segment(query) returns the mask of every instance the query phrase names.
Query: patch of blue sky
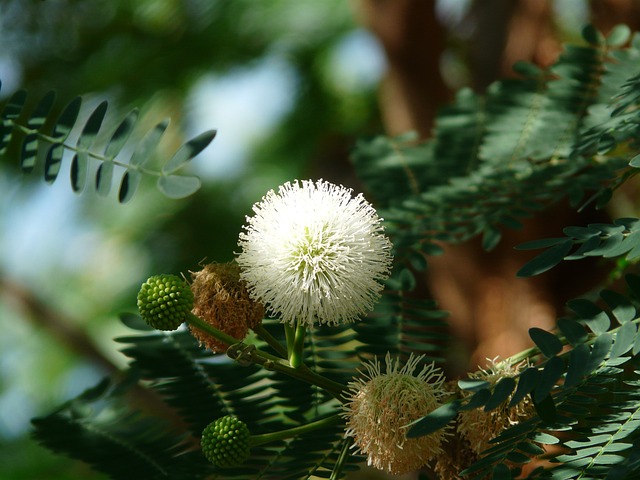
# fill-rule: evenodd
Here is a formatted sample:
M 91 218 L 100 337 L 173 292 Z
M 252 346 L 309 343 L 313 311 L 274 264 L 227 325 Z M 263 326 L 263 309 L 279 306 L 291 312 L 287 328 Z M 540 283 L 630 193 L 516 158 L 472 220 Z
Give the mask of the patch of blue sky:
M 51 185 L 19 183 L 13 175 L 11 178 L 0 176 L 1 205 L 0 210 L 0 251 L 4 252 L 0 257 L 0 269 L 15 279 L 25 282 L 32 282 L 43 278 L 43 273 L 48 272 L 71 253 L 72 240 L 77 237 L 80 227 L 77 222 L 78 200 L 64 180 Z
M 19 88 L 21 79 L 21 68 L 18 62 L 10 56 L 0 55 L 0 99 L 6 98 Z
M 201 153 L 193 165 L 194 172 L 206 181 L 237 178 L 245 172 L 252 149 L 275 128 L 280 120 L 291 110 L 296 100 L 298 81 L 295 70 L 287 61 L 284 54 L 272 54 L 251 65 L 235 69 L 224 75 L 207 75 L 196 84 L 191 93 L 187 107 L 189 118 L 187 135 L 192 136 L 206 129 L 215 128 L 219 131 L 212 144 Z M 340 39 L 328 56 L 327 70 L 332 82 L 348 93 L 374 87 L 379 81 L 386 67 L 383 52 L 374 37 L 364 29 L 356 29 Z
M 188 135 L 192 136 L 205 129 L 215 128 L 219 131 L 212 144 L 202 152 L 194 163 L 194 172 L 205 179 L 227 179 L 237 177 L 243 173 L 251 147 L 259 140 L 264 137 L 293 106 L 297 81 L 293 68 L 280 56 L 269 56 L 254 64 L 246 67 L 235 69 L 225 75 L 206 75 L 193 88 L 187 108 L 190 116 Z
M 367 89 L 371 89 L 378 85 L 387 67 L 386 60 L 381 46 L 375 37 L 365 29 L 357 29 L 346 34 L 330 53 L 329 59 L 328 70 L 333 82 L 341 88 L 345 93 L 355 93 Z

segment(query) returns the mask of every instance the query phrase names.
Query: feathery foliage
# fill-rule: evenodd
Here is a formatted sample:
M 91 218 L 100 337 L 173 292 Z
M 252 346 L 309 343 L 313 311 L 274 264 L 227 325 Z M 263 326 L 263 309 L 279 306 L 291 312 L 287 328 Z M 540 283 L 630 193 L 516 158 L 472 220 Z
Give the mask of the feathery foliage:
M 128 376 L 161 397 L 181 422 L 169 431 L 158 423 L 115 407 L 122 404 L 123 385 L 111 390 L 104 385 L 72 401 L 49 416 L 34 420 L 36 438 L 51 448 L 83 460 L 117 478 L 130 478 L 133 471 L 152 478 L 205 478 L 340 478 L 364 459 L 350 452 L 342 423 L 331 420 L 341 408 L 343 386 L 357 374 L 360 363 L 375 355 L 423 353 L 429 361 L 442 362 L 438 352 L 446 341 L 446 316 L 433 302 L 414 295 L 416 273 L 427 267 L 426 257 L 441 253 L 441 244 L 456 243 L 481 235 L 486 250 L 497 246 L 504 228 L 520 228 L 521 220 L 566 199 L 576 208 L 592 201 L 603 207 L 618 187 L 636 174 L 640 165 L 640 71 L 640 37 L 619 26 L 605 39 L 591 27 L 584 29 L 585 45 L 568 46 L 556 64 L 546 71 L 523 63 L 517 66 L 520 78 L 496 82 L 483 97 L 464 89 L 438 117 L 432 140 L 417 143 L 411 136 L 362 140 L 352 156 L 358 173 L 378 204 L 396 253 L 396 267 L 375 310 L 359 324 L 308 329 L 303 344 L 304 365 L 297 369 L 287 364 L 286 353 L 295 342 L 285 335 L 279 322 L 266 321 L 257 335 L 231 346 L 228 353 L 237 362 L 202 350 L 186 331 L 163 333 L 145 331 L 118 339 L 131 362 Z M 631 479 L 640 476 L 639 438 L 640 278 L 634 271 L 634 261 L 640 254 L 640 220 L 625 217 L 610 223 L 566 228 L 564 238 L 532 240 L 519 248 L 546 250 L 521 268 L 520 276 L 538 275 L 563 261 L 598 256 L 618 260 L 625 280 L 590 296 L 569 300 L 567 315 L 558 319 L 556 330 L 530 329 L 534 347 L 512 358 L 513 365 L 526 360 L 519 372 L 492 383 L 478 377 L 461 380 L 444 405 L 411 424 L 406 437 L 417 438 L 455 424 L 462 412 L 503 413 L 530 400 L 536 412 L 506 427 L 490 440 L 490 448 L 474 453 L 459 475 L 463 478 L 515 478 L 526 464 L 543 459 L 530 469 L 529 478 L 578 479 Z M 248 425 L 255 443 L 247 463 L 223 470 L 204 463 L 196 442 L 205 425 L 223 415 L 235 415 Z M 15 125 L 20 109 L 12 99 L 3 112 L 3 125 Z M 34 133 L 44 107 L 20 129 Z M 127 322 L 137 330 L 148 330 L 132 315 Z M 27 142 L 21 159 L 36 158 Z M 171 173 L 187 159 L 178 160 L 169 162 Z M 266 437 L 288 430 L 297 434 L 286 437 Z
M 104 196 L 109 194 L 114 183 L 118 182 L 118 200 L 122 203 L 129 201 L 137 189 L 144 175 L 157 177 L 157 189 L 169 198 L 182 198 L 192 194 L 200 188 L 200 181 L 197 177 L 179 174 L 180 170 L 194 157 L 207 147 L 217 133 L 213 130 L 207 131 L 186 142 L 157 170 L 148 165 L 157 155 L 156 148 L 169 124 L 168 119 L 158 123 L 133 145 L 127 145 L 138 119 L 138 109 L 127 114 L 105 139 L 105 133 L 110 127 L 104 125 L 109 102 L 103 101 L 89 112 L 81 112 L 82 98 L 77 96 L 65 106 L 58 115 L 54 109 L 55 92 L 51 91 L 41 98 L 34 108 L 28 108 L 27 91 L 19 90 L 13 94 L 0 109 L 0 155 L 6 155 L 14 142 L 18 151 L 19 164 L 24 174 L 38 173 L 48 183 L 52 183 L 58 178 L 66 152 L 72 154 L 70 165 L 70 180 L 73 191 L 79 194 L 91 183 L 99 195 Z M 73 133 L 77 132 L 77 139 L 72 141 Z M 119 180 L 114 179 L 114 175 L 119 175 Z

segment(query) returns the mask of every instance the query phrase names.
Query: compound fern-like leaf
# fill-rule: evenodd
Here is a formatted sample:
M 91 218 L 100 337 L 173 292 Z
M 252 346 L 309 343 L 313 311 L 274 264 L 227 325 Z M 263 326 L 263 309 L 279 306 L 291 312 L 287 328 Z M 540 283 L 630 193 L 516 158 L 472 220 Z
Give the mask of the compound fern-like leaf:
M 131 200 L 144 175 L 157 178 L 157 188 L 165 195 L 171 198 L 182 198 L 192 194 L 201 187 L 198 177 L 177 173 L 181 168 L 208 146 L 217 133 L 213 130 L 207 131 L 184 143 L 172 157 L 159 169 L 148 167 L 152 160 L 162 156 L 156 149 L 168 125 L 168 121 L 161 122 L 143 137 L 127 160 L 124 147 L 130 139 L 138 118 L 137 110 L 132 111 L 122 119 L 105 141 L 107 126 L 105 120 L 109 102 L 103 101 L 85 115 L 82 111 L 82 99 L 78 97 L 69 102 L 56 118 L 54 91 L 43 96 L 33 109 L 27 110 L 27 93 L 22 90 L 13 94 L 0 110 L 0 155 L 7 155 L 15 142 L 20 166 L 24 174 L 39 174 L 49 184 L 58 178 L 66 153 L 70 158 L 70 180 L 72 191 L 82 193 L 90 184 L 100 196 L 108 196 L 115 181 L 119 183 L 117 199 L 123 203 Z M 77 130 L 77 137 L 74 142 L 69 140 Z

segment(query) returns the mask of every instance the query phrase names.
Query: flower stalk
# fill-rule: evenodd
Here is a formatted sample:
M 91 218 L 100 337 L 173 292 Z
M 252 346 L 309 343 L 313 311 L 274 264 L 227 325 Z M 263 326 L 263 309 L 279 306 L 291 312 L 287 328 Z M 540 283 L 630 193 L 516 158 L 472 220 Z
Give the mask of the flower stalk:
M 261 323 L 252 328 L 254 332 L 283 358 L 287 358 L 288 354 L 287 350 Z
M 339 413 L 307 424 L 294 427 L 284 430 L 257 435 L 252 435 L 249 439 L 249 443 L 251 447 L 262 445 L 268 443 L 293 437 L 302 434 L 307 433 L 326 427 L 341 424 L 343 421 Z
M 289 355 L 289 361 L 292 367 L 297 369 L 303 365 L 304 357 L 304 342 L 306 334 L 306 329 L 305 324 L 297 323 L 294 336 L 293 347 Z
M 253 345 L 248 345 L 216 329 L 191 313 L 185 321 L 191 325 L 206 332 L 206 333 L 231 346 L 227 352 L 230 358 L 246 363 L 255 363 L 260 365 L 269 370 L 276 371 L 317 386 L 326 390 L 340 400 L 344 386 L 341 384 L 333 381 L 315 372 L 303 365 L 298 368 L 292 367 L 287 360 L 268 353 L 258 349 Z

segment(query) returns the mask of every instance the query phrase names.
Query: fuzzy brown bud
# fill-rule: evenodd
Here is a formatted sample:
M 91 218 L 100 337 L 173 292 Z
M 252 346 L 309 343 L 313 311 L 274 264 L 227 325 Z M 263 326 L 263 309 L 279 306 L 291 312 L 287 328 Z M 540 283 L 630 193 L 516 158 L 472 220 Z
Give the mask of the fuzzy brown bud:
M 192 272 L 192 281 L 191 286 L 194 296 L 194 304 L 193 313 L 212 326 L 240 341 L 244 339 L 249 329 L 254 327 L 262 321 L 264 314 L 263 305 L 252 300 L 249 296 L 245 283 L 240 277 L 240 268 L 236 261 L 227 263 L 206 265 L 203 269 L 197 272 Z M 194 327 L 190 326 L 191 333 L 204 345 L 214 352 L 224 352 L 230 346 Z

